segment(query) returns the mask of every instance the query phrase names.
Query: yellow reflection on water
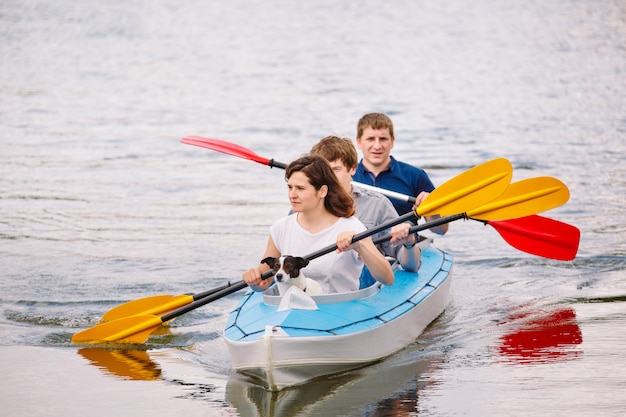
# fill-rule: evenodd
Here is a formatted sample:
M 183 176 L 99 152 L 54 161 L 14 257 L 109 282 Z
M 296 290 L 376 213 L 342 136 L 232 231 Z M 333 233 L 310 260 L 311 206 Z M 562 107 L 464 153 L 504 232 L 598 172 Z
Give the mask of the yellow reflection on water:
M 114 350 L 103 348 L 84 348 L 78 350 L 78 353 L 88 360 L 92 364 L 106 373 L 112 375 L 125 379 L 136 380 L 158 380 L 162 379 L 161 370 L 159 366 L 151 360 L 150 356 L 146 351 L 138 350 Z

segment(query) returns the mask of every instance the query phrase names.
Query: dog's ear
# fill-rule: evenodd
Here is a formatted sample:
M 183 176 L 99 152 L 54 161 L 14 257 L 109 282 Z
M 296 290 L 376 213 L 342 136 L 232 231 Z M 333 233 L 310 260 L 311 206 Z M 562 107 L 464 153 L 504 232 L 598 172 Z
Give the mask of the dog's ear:
M 276 258 L 270 257 L 266 257 L 260 262 L 266 264 L 272 269 L 273 269 L 277 260 Z
M 296 257 L 295 259 L 298 268 L 302 268 L 306 267 L 309 263 L 309 260 L 301 257 Z

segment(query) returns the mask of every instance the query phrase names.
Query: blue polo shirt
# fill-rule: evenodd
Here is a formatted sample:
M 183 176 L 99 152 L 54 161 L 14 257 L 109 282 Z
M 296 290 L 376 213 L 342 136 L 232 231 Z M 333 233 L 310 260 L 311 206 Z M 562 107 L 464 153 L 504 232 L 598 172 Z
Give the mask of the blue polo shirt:
M 391 162 L 388 168 L 376 176 L 365 168 L 362 159 L 358 165 L 355 173 L 352 178 L 354 181 L 382 188 L 415 197 L 422 191 L 432 192 L 435 188 L 425 171 L 421 169 L 397 160 L 391 155 Z M 400 201 L 395 199 L 389 199 L 400 216 L 412 211 L 412 203 Z

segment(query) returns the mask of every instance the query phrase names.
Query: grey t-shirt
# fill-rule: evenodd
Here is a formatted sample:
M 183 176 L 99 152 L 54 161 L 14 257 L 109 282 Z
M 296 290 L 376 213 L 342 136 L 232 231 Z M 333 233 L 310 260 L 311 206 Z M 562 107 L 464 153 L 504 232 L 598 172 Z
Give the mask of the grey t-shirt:
M 372 191 L 363 189 L 352 184 L 352 197 L 355 202 L 356 216 L 365 226 L 368 229 L 399 217 L 390 200 L 382 194 Z M 397 259 L 402 245 L 394 245 L 387 241 L 377 245 L 377 246 L 385 256 L 389 256 Z M 372 236 L 372 239 L 389 234 L 389 229 Z

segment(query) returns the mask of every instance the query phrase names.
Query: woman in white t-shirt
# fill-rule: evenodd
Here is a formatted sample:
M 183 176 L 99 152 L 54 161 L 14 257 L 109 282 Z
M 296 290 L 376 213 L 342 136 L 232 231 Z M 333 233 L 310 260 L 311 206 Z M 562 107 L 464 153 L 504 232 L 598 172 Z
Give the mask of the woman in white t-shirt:
M 310 261 L 309 265 L 302 270 L 304 274 L 320 283 L 326 294 L 358 290 L 360 277 L 364 263 L 374 278 L 386 285 L 391 285 L 395 277 L 388 262 L 378 250 L 369 237 L 351 244 L 354 235 L 367 229 L 354 215 L 355 211 L 353 200 L 339 183 L 328 162 L 322 157 L 315 155 L 307 155 L 294 161 L 287 167 L 286 176 L 289 198 L 293 213 L 275 222 L 271 227 L 266 249 L 262 259 L 284 255 L 303 256 L 334 244 L 338 247 L 337 251 L 326 254 Z M 245 282 L 256 291 L 263 291 L 273 283 L 271 279 L 261 280 L 261 274 L 269 269 L 268 264 L 262 264 L 245 272 L 242 276 Z

